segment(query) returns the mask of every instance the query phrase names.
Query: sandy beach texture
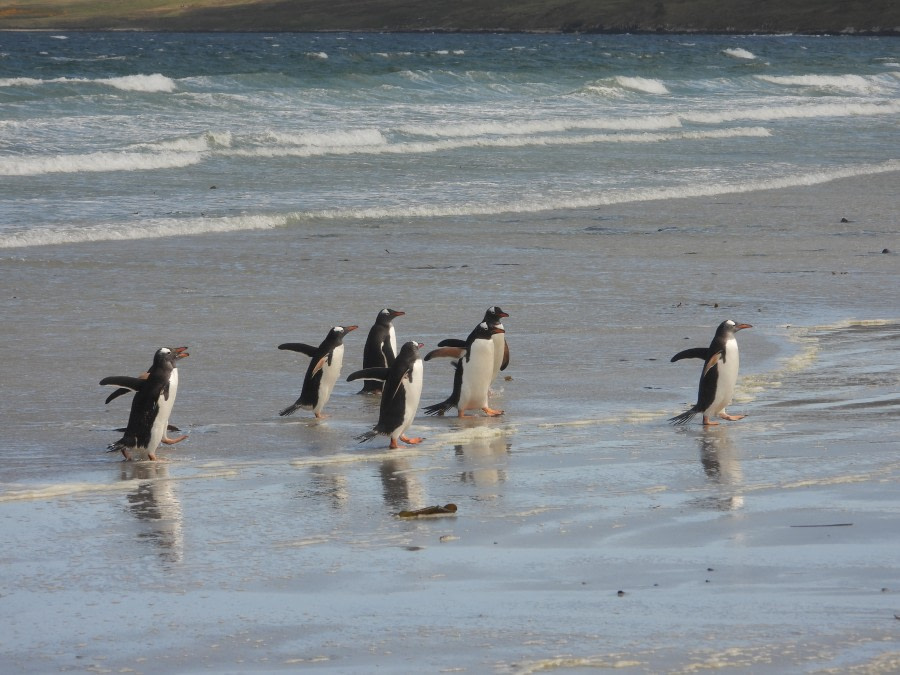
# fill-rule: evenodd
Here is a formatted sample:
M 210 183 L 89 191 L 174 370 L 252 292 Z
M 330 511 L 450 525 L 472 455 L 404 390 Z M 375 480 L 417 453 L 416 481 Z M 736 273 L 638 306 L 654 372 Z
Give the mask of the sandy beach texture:
M 624 672 L 629 673 L 888 673 L 900 671 L 900 584 L 898 530 L 900 336 L 896 172 L 784 190 L 478 219 L 329 222 L 280 229 L 2 250 L 4 336 L 0 506 L 0 672 L 193 673 L 333 672 L 442 673 Z M 491 403 L 507 411 L 500 419 L 418 418 L 410 433 L 427 437 L 419 446 L 389 452 L 385 438 L 360 445 L 353 438 L 374 425 L 378 401 L 357 395 L 358 383 L 339 382 L 323 423 L 304 415 L 282 420 L 276 412 L 296 398 L 306 360 L 274 348 L 283 341 L 319 341 L 333 323 L 361 324 L 348 339 L 345 375 L 360 364 L 365 331 L 383 305 L 407 311 L 395 324 L 401 340 L 464 337 L 490 304 L 505 308 L 512 362 Z M 127 399 L 103 405 L 102 376 L 141 373 L 158 345 L 189 345 L 172 421 L 191 435 L 156 462 L 125 463 L 103 451 L 127 417 Z M 694 397 L 699 364 L 667 360 L 686 346 L 705 345 L 725 317 L 754 324 L 740 334 L 742 373 L 732 411 L 748 418 L 708 429 L 667 425 Z M 452 375 L 447 364 L 427 364 L 423 406 L 447 395 Z M 403 520 L 397 512 L 450 502 L 459 508 L 453 515 Z

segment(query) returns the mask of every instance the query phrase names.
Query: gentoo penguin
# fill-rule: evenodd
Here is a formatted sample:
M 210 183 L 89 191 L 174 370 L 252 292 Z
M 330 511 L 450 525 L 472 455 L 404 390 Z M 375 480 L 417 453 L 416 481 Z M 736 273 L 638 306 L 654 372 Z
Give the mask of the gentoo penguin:
M 385 308 L 379 312 L 374 323 L 369 332 L 365 345 L 363 359 L 363 369 L 376 368 L 387 368 L 391 366 L 397 356 L 397 344 L 395 330 L 391 322 L 395 317 L 403 316 L 406 312 Z M 359 394 L 372 394 L 381 393 L 383 381 L 366 379 Z
M 445 401 L 426 407 L 425 412 L 429 415 L 442 415 L 452 407 L 457 407 L 459 417 L 464 417 L 468 409 L 480 409 L 489 416 L 503 415 L 503 411 L 491 409 L 488 405 L 488 394 L 493 375 L 494 359 L 494 345 L 491 336 L 504 332 L 502 325 L 489 326 L 486 322 L 481 322 L 469 337 L 464 347 L 446 346 L 429 352 L 424 360 L 429 360 L 436 357 L 448 357 L 456 360 L 453 392 Z
M 316 418 L 323 418 L 322 410 L 330 397 L 335 383 L 339 377 L 344 351 L 343 340 L 346 334 L 358 328 L 356 325 L 332 327 L 320 345 L 316 347 L 303 343 L 282 343 L 277 349 L 300 352 L 312 358 L 305 375 L 300 396 L 295 403 L 279 412 L 280 416 L 289 416 L 301 408 L 313 410 Z
M 717 425 L 717 421 L 710 421 L 710 417 L 717 416 L 730 421 L 742 419 L 745 415 L 730 415 L 725 412 L 725 407 L 731 403 L 739 369 L 739 349 L 734 333 L 753 326 L 744 323 L 738 324 L 731 320 L 726 320 L 719 325 L 715 335 L 708 348 L 693 348 L 682 351 L 671 358 L 672 362 L 687 358 L 697 358 L 705 360 L 700 380 L 696 405 L 687 411 L 669 419 L 672 424 L 681 425 L 687 423 L 698 413 L 702 413 L 704 426 Z
M 501 370 L 505 370 L 509 363 L 509 348 L 505 338 L 505 328 L 504 331 L 494 334 L 491 338 L 494 344 L 494 361 L 491 382 L 495 380 Z M 487 323 L 489 327 L 499 326 L 503 327 L 501 322 L 502 318 L 506 318 L 510 316 L 498 306 L 492 306 L 486 310 L 482 322 Z M 438 343 L 438 347 L 465 347 L 466 342 L 472 337 L 471 332 L 466 341 L 455 339 L 446 339 Z
M 419 351 L 423 344 L 411 341 L 405 343 L 391 366 L 368 368 L 357 371 L 348 376 L 348 381 L 359 379 L 375 380 L 384 383 L 378 422 L 372 430 L 357 437 L 360 442 L 369 440 L 379 434 L 390 436 L 390 449 L 398 448 L 398 440 L 411 444 L 421 443 L 422 438 L 410 438 L 404 435 L 414 420 L 422 392 L 424 367 Z
M 173 401 L 177 391 L 179 379 L 177 364 L 170 375 L 169 388 L 170 395 Z M 126 387 L 120 387 L 111 393 L 104 402 L 107 404 L 119 397 L 131 392 L 132 390 Z M 189 356 L 186 346 L 172 348 L 177 360 Z M 162 442 L 166 444 L 173 444 L 185 439 L 186 435 L 176 439 L 170 439 L 164 434 Z M 180 431 L 177 426 L 168 423 L 166 431 Z M 139 379 L 146 380 L 149 375 L 149 369 L 138 376 Z
M 176 371 L 175 364 L 176 359 L 186 357 L 187 353 L 183 351 L 178 356 L 174 350 L 165 347 L 156 350 L 153 363 L 145 379 L 125 376 L 107 377 L 100 381 L 100 385 L 111 385 L 135 390 L 128 422 L 123 437 L 108 447 L 110 452 L 120 451 L 126 460 L 133 459 L 133 452 L 151 460 L 156 460 L 155 452 L 161 441 L 171 445 L 182 440 L 187 436 L 172 440 L 165 438 L 169 418 L 174 403 L 176 391 L 172 388 L 172 374 Z

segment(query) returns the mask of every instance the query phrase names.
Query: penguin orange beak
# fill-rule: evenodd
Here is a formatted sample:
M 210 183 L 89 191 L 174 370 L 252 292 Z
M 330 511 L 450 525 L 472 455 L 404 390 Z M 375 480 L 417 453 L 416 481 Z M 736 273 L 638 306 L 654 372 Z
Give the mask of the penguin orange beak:
M 349 326 L 345 326 L 343 327 L 346 333 L 347 332 L 351 332 L 357 329 L 359 327 L 356 325 L 351 325 Z
M 736 326 L 734 330 L 737 331 L 748 328 L 752 328 L 753 326 L 749 324 L 743 323 L 741 323 Z
M 187 351 L 188 348 L 185 346 L 180 347 L 176 347 L 171 349 L 175 354 L 175 358 L 178 359 L 184 358 L 189 356 L 189 353 Z
M 393 310 L 391 313 L 392 318 L 394 318 L 405 315 L 405 311 Z

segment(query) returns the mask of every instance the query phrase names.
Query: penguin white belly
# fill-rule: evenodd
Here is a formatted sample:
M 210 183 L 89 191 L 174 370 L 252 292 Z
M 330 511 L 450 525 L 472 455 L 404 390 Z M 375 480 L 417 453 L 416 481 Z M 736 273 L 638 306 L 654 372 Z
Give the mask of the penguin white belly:
M 494 347 L 491 340 L 479 339 L 472 342 L 470 354 L 468 360 L 463 359 L 460 365 L 463 367 L 463 373 L 458 407 L 460 411 L 477 408 L 481 409 L 487 407 L 488 401 L 488 393 L 493 374 L 494 352 Z
M 716 385 L 716 392 L 713 402 L 705 413 L 710 417 L 717 416 L 731 403 L 737 379 L 739 367 L 739 352 L 737 342 L 733 337 L 726 342 L 724 361 L 720 359 L 716 366 L 718 375 Z
M 500 371 L 505 351 L 505 337 L 503 333 L 498 333 L 491 336 L 491 341 L 493 344 L 494 349 L 493 360 L 493 368 L 491 381 L 495 380 Z
M 169 395 L 167 400 L 161 395 L 159 399 L 159 411 L 157 417 L 158 421 L 161 417 L 161 422 L 163 426 L 163 434 L 166 431 L 174 404 L 177 392 L 179 379 L 178 373 L 178 369 L 174 368 L 170 376 L 169 383 Z
M 156 449 L 158 448 L 167 429 L 169 414 L 171 411 L 171 406 L 161 393 L 158 402 L 159 409 L 151 427 L 150 438 L 148 445 L 144 450 L 150 455 L 155 454 Z M 170 402 L 172 397 L 170 392 Z
M 423 385 L 423 361 L 420 359 L 414 363 L 411 378 L 404 382 L 405 396 L 405 404 L 403 420 L 401 425 L 391 436 L 397 440 L 410 427 L 415 418 L 419 406 Z
M 320 413 L 323 408 L 328 401 L 341 370 L 344 351 L 344 345 L 339 345 L 333 350 L 330 364 L 326 362 L 322 369 L 322 375 L 319 387 L 316 405 L 313 410 L 316 414 Z
M 389 342 L 391 347 L 392 353 L 395 358 L 398 354 L 398 350 L 397 346 L 396 333 L 392 324 L 389 328 Z

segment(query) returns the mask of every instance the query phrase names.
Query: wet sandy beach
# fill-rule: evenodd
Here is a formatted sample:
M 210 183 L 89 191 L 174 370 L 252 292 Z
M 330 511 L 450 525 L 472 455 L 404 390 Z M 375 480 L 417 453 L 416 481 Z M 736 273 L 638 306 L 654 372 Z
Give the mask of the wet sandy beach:
M 895 672 L 900 668 L 900 578 L 897 543 L 900 398 L 896 173 L 801 188 L 472 221 L 323 222 L 318 227 L 4 250 L 0 260 L 5 345 L 0 530 L 2 534 L 0 669 L 11 672 L 259 673 L 304 670 L 341 673 L 550 672 Z M 407 311 L 395 324 L 400 337 L 434 345 L 444 337 L 462 337 L 495 302 L 505 308 L 512 363 L 492 400 L 507 413 L 498 419 L 417 418 L 412 433 L 427 437 L 422 445 L 389 452 L 385 438 L 359 445 L 353 439 L 376 420 L 377 400 L 357 395 L 358 383 L 340 382 L 321 423 L 307 415 L 281 420 L 276 411 L 296 398 L 306 360 L 274 349 L 283 340 L 319 341 L 333 324 L 359 323 L 362 329 L 348 338 L 344 375 L 358 366 L 366 329 L 383 305 Z M 185 443 L 161 450 L 164 462 L 125 463 L 103 451 L 128 416 L 126 399 L 103 405 L 102 376 L 139 373 L 162 345 L 190 345 L 172 421 L 191 434 Z M 714 428 L 672 428 L 665 420 L 689 406 L 696 391 L 697 364 L 667 362 L 680 348 L 705 345 L 725 317 L 754 324 L 740 334 L 742 373 L 731 410 L 749 417 Z M 428 364 L 423 406 L 445 397 L 452 377 L 446 364 Z M 455 503 L 456 515 L 403 520 L 400 510 Z

